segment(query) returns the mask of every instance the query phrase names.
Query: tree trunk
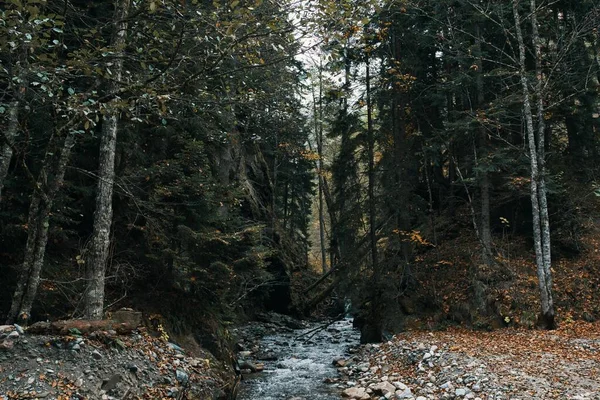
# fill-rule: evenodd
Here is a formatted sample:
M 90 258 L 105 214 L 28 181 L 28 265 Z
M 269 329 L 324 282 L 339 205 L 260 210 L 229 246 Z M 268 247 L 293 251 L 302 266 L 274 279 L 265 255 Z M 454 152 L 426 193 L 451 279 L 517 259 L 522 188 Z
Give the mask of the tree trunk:
M 321 260 L 323 273 L 327 272 L 327 252 L 325 234 L 324 200 L 323 197 L 323 175 L 324 171 L 323 166 L 323 116 L 324 118 L 323 109 L 323 91 L 322 62 L 319 68 L 319 124 L 317 134 L 317 148 L 319 160 L 318 161 L 318 192 L 319 200 L 318 198 L 319 206 L 319 229 L 321 253 Z
M 87 286 L 85 296 L 85 316 L 89 319 L 101 319 L 103 315 L 105 276 L 109 250 L 112 219 L 113 214 L 112 203 L 113 189 L 115 172 L 114 168 L 118 126 L 118 111 L 114 102 L 108 106 L 116 109 L 108 109 L 103 119 L 101 138 L 97 189 L 93 231 L 86 259 L 86 274 Z M 123 57 L 117 55 L 123 52 L 126 43 L 127 25 L 127 19 L 129 12 L 130 0 L 117 0 L 114 17 L 115 25 L 112 44 L 117 54 L 113 67 L 114 79 L 108 83 L 108 93 L 115 93 L 118 89 L 121 80 L 123 67 Z
M 55 197 L 62 185 L 68 162 L 75 139 L 74 133 L 67 132 L 61 152 L 54 170 L 51 174 L 51 181 L 47 182 L 47 188 L 43 185 L 50 167 L 52 157 L 46 157 L 36 188 L 33 193 L 28 218 L 28 233 L 23 264 L 22 268 L 12 300 L 11 308 L 8 315 L 8 323 L 18 322 L 25 325 L 27 324 L 36 295 L 44 262 L 45 251 L 48 239 L 49 221 Z
M 520 16 L 518 9 L 518 0 L 513 0 L 513 11 L 519 50 L 520 78 L 523 94 L 524 110 L 531 171 L 531 194 L 534 243 L 541 302 L 541 322 L 548 328 L 555 328 L 552 289 L 550 242 L 550 232 L 544 179 L 541 175 L 539 160 L 544 154 L 543 150 L 544 140 L 534 128 L 533 115 L 530 98 L 530 91 L 526 71 L 525 57 L 526 51 L 521 27 Z M 537 35 L 535 0 L 531 0 L 532 22 L 534 29 L 533 42 L 536 49 L 536 93 L 538 97 L 538 120 L 538 128 L 544 128 L 543 115 L 543 99 L 541 95 L 541 73 L 539 65 L 540 60 L 539 39 Z
M 481 204 L 480 227 L 483 261 L 489 267 L 493 266 L 494 260 L 492 249 L 492 241 L 490 215 L 490 187 L 489 174 L 487 169 L 489 160 L 488 155 L 489 157 L 487 134 L 483 125 L 479 130 L 479 137 L 477 141 L 479 145 L 480 162 L 480 167 L 478 172 L 481 197 Z M 483 110 L 485 99 L 484 92 L 482 50 L 480 29 L 477 25 L 477 76 L 476 80 L 477 92 L 477 105 L 479 110 Z M 483 165 L 481 165 L 481 159 L 483 159 Z
M 546 174 L 545 157 L 545 138 L 546 132 L 544 99 L 543 98 L 543 88 L 544 84 L 543 79 L 541 47 L 541 42 L 538 29 L 537 12 L 536 0 L 530 0 L 530 4 L 532 24 L 532 40 L 535 51 L 536 77 L 535 93 L 537 100 L 537 116 L 538 120 L 537 141 L 537 156 L 539 168 L 539 178 L 538 193 L 540 209 L 540 218 L 543 253 L 543 273 L 545 277 L 545 288 L 543 289 L 546 293 L 547 302 L 542 302 L 542 322 L 547 328 L 555 328 L 555 313 L 553 304 L 552 285 L 551 262 L 551 239 L 546 187 L 545 178 Z
M 371 293 L 371 311 L 364 327 L 361 333 L 361 343 L 376 342 L 381 342 L 383 335 L 382 316 L 382 310 L 383 306 L 382 302 L 381 275 L 380 266 L 378 263 L 376 228 L 375 220 L 376 216 L 376 206 L 374 190 L 375 184 L 375 175 L 374 148 L 375 142 L 373 128 L 370 79 L 370 70 L 369 59 L 367 59 L 366 66 L 366 96 L 367 118 L 367 146 L 368 168 L 368 193 L 369 215 L 369 229 L 372 269 L 373 273 L 370 287 Z
M 13 100 L 10 105 L 8 125 L 3 138 L 6 143 L 4 143 L 0 152 L 0 204 L 2 201 L 2 191 L 4 187 L 13 152 L 14 139 L 18 133 L 19 123 L 18 118 L 20 105 L 18 100 Z

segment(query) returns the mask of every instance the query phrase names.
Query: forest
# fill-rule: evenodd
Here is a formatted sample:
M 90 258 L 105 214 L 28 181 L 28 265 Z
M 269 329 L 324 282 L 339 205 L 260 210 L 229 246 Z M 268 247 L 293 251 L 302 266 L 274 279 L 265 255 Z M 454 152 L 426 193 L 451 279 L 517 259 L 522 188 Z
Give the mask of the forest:
M 73 318 L 96 319 L 125 306 L 159 317 L 172 332 L 196 332 L 203 345 L 218 353 L 231 323 L 267 310 L 299 316 L 336 315 L 349 307 L 364 343 L 377 342 L 406 329 L 437 329 L 457 325 L 484 330 L 513 327 L 552 329 L 574 320 L 594 321 L 600 314 L 598 237 L 600 152 L 600 7 L 594 0 L 308 0 L 296 2 L 264 0 L 7 0 L 0 7 L 0 318 L 10 324 Z

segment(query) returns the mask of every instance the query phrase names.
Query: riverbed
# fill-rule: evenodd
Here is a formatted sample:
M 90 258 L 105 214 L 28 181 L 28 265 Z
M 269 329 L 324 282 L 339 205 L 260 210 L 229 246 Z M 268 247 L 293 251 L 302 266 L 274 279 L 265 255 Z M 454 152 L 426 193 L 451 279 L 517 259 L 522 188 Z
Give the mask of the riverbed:
M 302 329 L 280 332 L 263 337 L 260 342 L 260 353 L 268 355 L 265 360 L 257 362 L 264 363 L 264 371 L 245 375 L 241 385 L 238 399 L 243 400 L 306 400 L 310 399 L 331 400 L 340 399 L 340 387 L 325 382 L 329 379 L 334 380 L 338 375 L 337 371 L 331 362 L 335 359 L 344 356 L 349 346 L 358 344 L 360 335 L 358 331 L 352 329 L 352 319 L 345 319 L 326 326 L 321 323 L 313 323 Z

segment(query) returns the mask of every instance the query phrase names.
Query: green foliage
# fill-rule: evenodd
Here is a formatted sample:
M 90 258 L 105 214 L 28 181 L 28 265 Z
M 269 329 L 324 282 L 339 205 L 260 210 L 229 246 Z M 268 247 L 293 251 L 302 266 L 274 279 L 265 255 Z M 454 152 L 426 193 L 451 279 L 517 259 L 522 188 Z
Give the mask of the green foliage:
M 79 312 L 87 242 L 92 230 L 99 138 L 104 113 L 116 111 L 120 118 L 115 167 L 116 173 L 110 262 L 107 274 L 107 301 L 161 310 L 163 305 L 175 308 L 188 301 L 198 307 L 189 321 L 209 313 L 228 314 L 241 307 L 265 307 L 276 275 L 288 276 L 305 262 L 301 253 L 309 246 L 307 233 L 314 176 L 310 152 L 306 147 L 307 130 L 298 95 L 300 64 L 293 59 L 300 45 L 293 36 L 287 8 L 263 1 L 205 2 L 158 1 L 132 2 L 125 49 L 111 47 L 113 1 L 71 2 L 64 8 L 57 2 L 13 1 L 1 10 L 0 39 L 0 90 L 0 121 L 5 125 L 11 100 L 20 97 L 19 122 L 24 134 L 18 136 L 9 176 L 0 205 L 0 280 L 12 284 L 23 254 L 29 200 L 45 154 L 55 152 L 50 138 L 68 131 L 77 133 L 77 141 L 63 187 L 55 200 L 40 298 L 34 310 L 35 317 L 56 317 Z M 116 93 L 107 92 L 116 55 L 124 53 L 124 73 Z M 0 315 L 8 309 L 10 298 L 1 296 Z M 286 261 L 274 269 L 273 260 Z

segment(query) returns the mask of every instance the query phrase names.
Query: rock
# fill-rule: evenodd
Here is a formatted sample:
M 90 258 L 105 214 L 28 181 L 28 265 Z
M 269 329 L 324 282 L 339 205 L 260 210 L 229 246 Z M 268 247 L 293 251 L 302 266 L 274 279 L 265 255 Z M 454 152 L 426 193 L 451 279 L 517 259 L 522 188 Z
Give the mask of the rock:
M 185 371 L 178 369 L 176 371 L 176 377 L 177 381 L 183 385 L 185 385 L 189 382 L 189 378 L 188 374 Z
M 362 363 L 358 365 L 357 365 L 356 369 L 361 372 L 365 372 L 369 371 L 370 365 L 369 363 Z
M 352 399 L 365 400 L 369 400 L 371 396 L 367 393 L 365 388 L 359 387 L 361 388 L 353 387 L 351 388 L 346 389 L 342 392 L 342 396 L 348 398 Z
M 112 320 L 120 323 L 124 323 L 130 326 L 134 329 L 142 325 L 142 313 L 134 310 L 130 308 L 123 308 L 116 311 L 112 314 Z
M 92 353 L 92 357 L 97 360 L 99 360 L 103 358 L 102 354 L 97 350 L 94 350 Z
M 261 372 L 264 368 L 263 364 L 260 364 L 260 367 L 259 366 L 259 364 L 256 364 L 246 360 L 240 359 L 238 362 L 239 368 L 242 370 L 250 370 L 251 372 Z M 260 371 L 259 371 L 259 367 L 260 369 Z
M 395 395 L 396 399 L 400 400 L 407 399 L 413 399 L 414 397 L 412 392 L 410 388 L 405 388 L 407 389 L 400 389 L 395 392 Z
M 333 360 L 332 364 L 336 367 L 343 367 L 345 366 L 347 362 L 345 359 L 341 358 L 337 358 Z
M 14 346 L 14 342 L 10 340 L 2 340 L 4 341 L 0 341 L 0 350 L 8 350 L 13 348 Z
M 132 363 L 130 364 L 128 364 L 127 367 L 126 367 L 129 372 L 136 373 L 138 370 L 138 366 Z
M 374 393 L 380 395 L 384 395 L 384 396 L 389 393 L 393 393 L 396 391 L 396 387 L 392 384 L 388 382 L 381 382 L 381 383 L 370 385 L 369 388 L 372 389 Z
M 466 395 L 467 393 L 466 389 L 462 388 L 457 388 L 455 391 L 455 395 L 457 396 L 461 396 L 461 397 Z
M 181 353 L 181 354 L 185 353 L 184 349 L 179 346 L 176 344 L 169 342 L 167 343 L 168 347 L 169 347 L 177 352 Z
M 264 353 L 260 353 L 256 355 L 256 359 L 262 361 L 277 361 L 278 357 L 277 356 L 274 352 L 266 352 Z
M 106 380 L 104 380 L 101 386 L 101 390 L 108 392 L 114 389 L 123 378 L 120 374 L 115 374 Z
M 7 335 L 8 339 L 15 339 L 19 338 L 19 334 L 16 330 L 11 332 Z
M 9 333 L 16 329 L 14 327 L 13 325 L 0 325 L 0 334 L 3 333 Z

